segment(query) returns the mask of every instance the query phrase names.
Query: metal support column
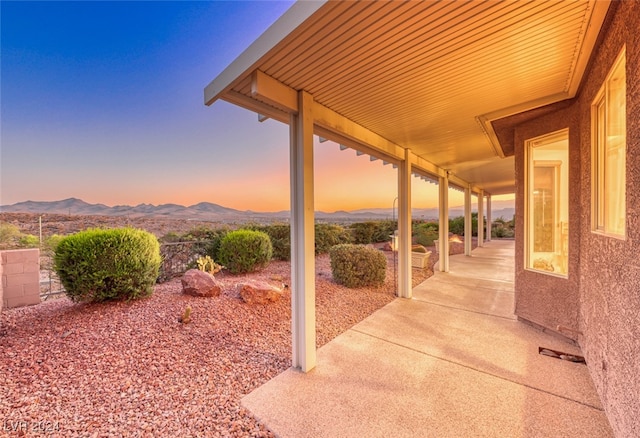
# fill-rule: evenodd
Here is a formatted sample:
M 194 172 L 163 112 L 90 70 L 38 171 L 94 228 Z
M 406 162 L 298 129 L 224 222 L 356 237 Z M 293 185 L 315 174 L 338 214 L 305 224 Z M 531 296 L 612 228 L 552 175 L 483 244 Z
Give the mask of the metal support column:
M 440 272 L 449 272 L 449 230 L 448 197 L 449 181 L 448 176 L 439 177 L 439 257 L 438 262 Z
M 398 165 L 398 268 L 398 293 L 399 297 L 408 298 L 412 297 L 411 244 L 411 162 L 412 154 L 410 150 L 406 148 L 405 153 L 405 159 Z
M 313 96 L 301 90 L 298 94 L 298 114 L 291 114 L 290 131 L 291 227 L 291 277 L 292 335 L 292 366 L 306 373 L 316 366 L 315 291 L 314 218 L 314 177 L 313 154 Z
M 484 191 L 480 190 L 477 197 L 478 203 L 478 212 L 477 229 L 478 237 L 477 235 L 478 243 L 478 247 L 482 247 L 484 243 L 484 208 L 483 204 L 484 198 Z
M 472 250 L 472 209 L 471 188 L 467 186 L 464 191 L 464 250 L 466 256 L 471 256 Z
M 491 195 L 487 195 L 486 200 L 486 226 L 485 241 L 491 241 L 492 228 L 491 199 Z

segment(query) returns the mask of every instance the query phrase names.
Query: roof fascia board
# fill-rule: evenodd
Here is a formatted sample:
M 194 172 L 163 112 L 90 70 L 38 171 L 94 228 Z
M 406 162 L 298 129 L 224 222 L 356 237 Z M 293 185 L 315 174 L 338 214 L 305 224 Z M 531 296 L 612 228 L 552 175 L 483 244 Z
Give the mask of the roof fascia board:
M 326 0 L 316 0 L 312 1 L 299 1 L 295 3 L 259 37 L 212 81 L 204 88 L 204 105 L 211 105 L 230 89 L 234 82 L 256 68 L 257 63 L 264 56 L 326 3 Z
M 597 40 L 611 3 L 610 0 L 591 0 L 590 5 L 592 9 L 589 19 L 583 23 L 583 32 L 584 37 L 582 41 L 572 69 L 572 76 L 569 78 L 568 91 L 569 98 L 573 98 L 577 93 Z

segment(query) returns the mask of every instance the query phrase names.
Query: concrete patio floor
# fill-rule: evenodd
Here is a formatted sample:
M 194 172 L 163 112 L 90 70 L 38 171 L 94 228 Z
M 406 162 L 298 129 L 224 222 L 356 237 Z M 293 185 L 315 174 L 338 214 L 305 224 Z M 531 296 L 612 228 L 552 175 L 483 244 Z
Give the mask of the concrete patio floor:
M 414 299 L 397 299 L 319 349 L 316 368 L 307 374 L 289 369 L 243 398 L 241 403 L 279 437 L 574 437 L 579 436 L 608 437 L 613 435 L 585 365 L 538 355 L 538 346 L 580 355 L 580 348 L 517 321 L 514 316 L 513 271 L 514 241 L 492 241 L 473 251 L 473 256 L 451 256 L 449 273 L 438 273 L 413 289 Z

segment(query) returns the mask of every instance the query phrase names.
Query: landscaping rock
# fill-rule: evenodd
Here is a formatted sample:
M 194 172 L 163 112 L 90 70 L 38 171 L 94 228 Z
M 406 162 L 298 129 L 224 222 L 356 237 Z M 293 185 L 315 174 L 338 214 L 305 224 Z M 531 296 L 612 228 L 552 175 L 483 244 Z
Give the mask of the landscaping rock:
M 183 293 L 188 295 L 206 297 L 219 296 L 223 288 L 222 284 L 214 278 L 214 276 L 206 272 L 195 269 L 191 269 L 184 274 L 181 280 L 183 288 Z
M 266 304 L 272 302 L 278 301 L 282 295 L 283 291 L 281 289 L 263 281 L 246 281 L 237 285 L 240 295 L 245 302 L 249 304 Z

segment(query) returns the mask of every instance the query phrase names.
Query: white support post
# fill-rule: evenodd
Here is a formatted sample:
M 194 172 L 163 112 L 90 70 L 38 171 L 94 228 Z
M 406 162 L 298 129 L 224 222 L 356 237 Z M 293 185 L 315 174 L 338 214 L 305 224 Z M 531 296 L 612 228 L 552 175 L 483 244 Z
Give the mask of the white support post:
M 292 336 L 292 366 L 306 373 L 316 366 L 315 293 L 314 214 L 313 131 L 313 96 L 302 90 L 298 94 L 298 114 L 291 114 L 290 131 L 291 227 L 291 276 Z
M 478 231 L 477 229 L 478 234 L 477 238 L 478 242 L 478 247 L 482 247 L 484 243 L 484 209 L 483 205 L 484 197 L 484 191 L 481 189 L 477 197 L 478 203 L 478 218 L 477 223 Z
M 399 163 L 398 170 L 398 296 L 404 298 L 412 298 L 412 278 L 411 255 L 411 161 L 412 153 L 408 148 L 405 152 L 404 160 Z
M 471 256 L 472 250 L 472 209 L 471 188 L 467 186 L 464 191 L 464 250 L 466 256 Z
M 491 195 L 487 195 L 486 208 L 486 229 L 485 240 L 487 241 L 491 241 L 492 239 L 492 228 L 491 199 Z
M 449 229 L 448 198 L 449 180 L 447 175 L 443 177 L 439 177 L 439 257 L 438 262 L 440 272 L 449 272 Z

